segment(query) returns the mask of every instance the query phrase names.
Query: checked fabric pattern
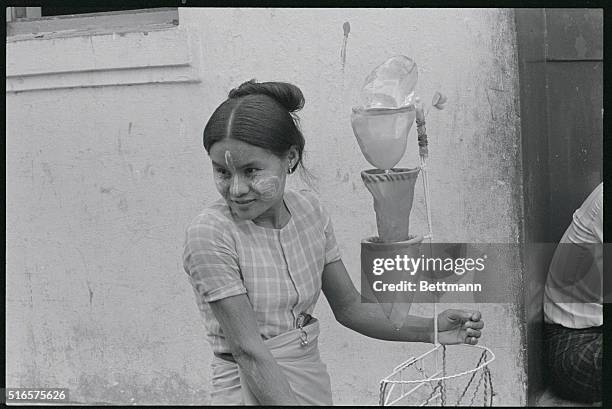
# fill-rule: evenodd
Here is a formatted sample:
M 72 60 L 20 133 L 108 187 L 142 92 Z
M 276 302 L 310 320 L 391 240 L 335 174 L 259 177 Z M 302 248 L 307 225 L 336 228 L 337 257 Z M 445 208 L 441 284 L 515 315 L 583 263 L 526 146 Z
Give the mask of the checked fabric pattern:
M 597 402 L 602 400 L 602 360 L 603 356 L 602 347 L 602 327 L 579 329 L 570 329 L 556 324 L 545 324 L 544 331 L 546 341 L 548 364 L 551 375 L 552 388 L 557 395 L 565 399 L 584 402 Z

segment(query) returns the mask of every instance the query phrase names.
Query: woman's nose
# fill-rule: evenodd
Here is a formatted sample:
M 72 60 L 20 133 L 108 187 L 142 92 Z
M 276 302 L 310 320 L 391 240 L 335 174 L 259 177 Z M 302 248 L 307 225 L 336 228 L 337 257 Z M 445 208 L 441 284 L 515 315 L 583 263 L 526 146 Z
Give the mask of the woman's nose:
M 244 178 L 239 175 L 235 175 L 232 180 L 230 187 L 230 197 L 239 197 L 248 193 L 249 191 L 249 186 L 247 182 Z

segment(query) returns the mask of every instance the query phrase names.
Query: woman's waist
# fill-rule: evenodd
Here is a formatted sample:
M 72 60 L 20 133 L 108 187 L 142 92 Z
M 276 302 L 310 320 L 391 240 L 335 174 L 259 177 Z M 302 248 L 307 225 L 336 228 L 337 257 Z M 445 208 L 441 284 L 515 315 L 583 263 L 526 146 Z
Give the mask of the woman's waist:
M 300 315 L 305 313 L 301 313 L 296 316 L 293 314 L 265 314 L 256 311 L 256 315 L 257 325 L 261 336 L 264 341 L 271 339 L 291 330 L 297 328 L 297 322 Z M 209 313 L 203 314 L 206 330 L 206 335 L 214 352 L 222 352 L 220 353 L 231 352 L 220 325 L 211 310 Z
M 270 351 L 277 361 L 286 359 L 293 360 L 301 356 L 312 356 L 317 348 L 320 329 L 318 320 L 306 313 L 307 316 L 298 323 L 299 326 L 287 330 L 273 337 L 269 338 L 263 340 L 264 344 Z M 236 363 L 235 359 L 228 348 L 227 350 L 219 350 L 215 351 L 214 355 L 224 360 Z

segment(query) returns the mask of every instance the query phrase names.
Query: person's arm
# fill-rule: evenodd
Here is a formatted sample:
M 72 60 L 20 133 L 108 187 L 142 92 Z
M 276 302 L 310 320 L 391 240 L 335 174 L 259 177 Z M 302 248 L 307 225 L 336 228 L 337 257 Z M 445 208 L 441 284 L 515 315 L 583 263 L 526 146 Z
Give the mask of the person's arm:
M 234 358 L 244 374 L 249 387 L 257 399 L 260 405 L 297 405 L 297 401 L 286 377 L 261 338 L 257 324 L 255 313 L 246 295 L 242 294 L 221 299 L 210 303 L 211 309 L 219 322 Z
M 326 265 L 323 272 L 322 283 L 322 289 L 331 307 L 337 321 L 344 326 L 369 337 L 385 340 L 434 343 L 433 331 L 434 327 L 433 318 L 427 318 L 408 315 L 402 327 L 397 329 L 393 326 L 378 303 L 362 303 L 360 294 L 354 286 L 341 259 Z M 484 325 L 480 318 L 480 312 L 460 310 L 445 310 L 438 317 L 439 342 L 446 344 L 464 343 L 476 344 L 481 334 L 480 330 Z

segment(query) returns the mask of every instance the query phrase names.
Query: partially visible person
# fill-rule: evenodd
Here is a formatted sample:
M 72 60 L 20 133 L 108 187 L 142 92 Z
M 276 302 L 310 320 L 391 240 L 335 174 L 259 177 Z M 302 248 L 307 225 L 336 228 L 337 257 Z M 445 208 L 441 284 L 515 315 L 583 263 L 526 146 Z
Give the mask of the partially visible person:
M 553 256 L 546 281 L 544 293 L 544 332 L 548 366 L 551 372 L 551 387 L 558 396 L 569 400 L 585 402 L 597 402 L 602 400 L 601 377 L 602 369 L 603 283 L 603 183 L 600 183 L 573 215 L 573 221 L 565 232 Z

